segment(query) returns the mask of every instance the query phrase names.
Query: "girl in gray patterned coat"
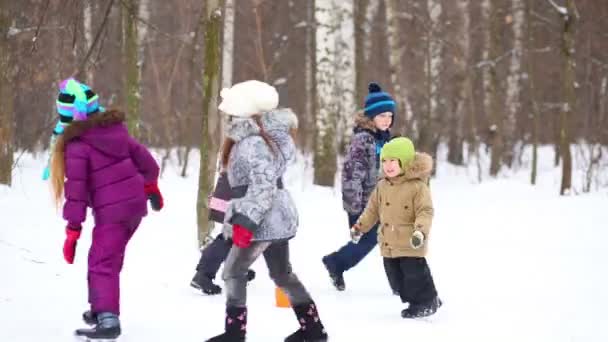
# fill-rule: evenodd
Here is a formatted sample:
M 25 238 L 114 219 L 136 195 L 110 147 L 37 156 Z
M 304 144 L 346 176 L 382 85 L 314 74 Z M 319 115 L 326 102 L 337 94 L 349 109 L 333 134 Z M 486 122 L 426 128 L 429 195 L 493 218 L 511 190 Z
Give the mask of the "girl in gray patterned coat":
M 284 340 L 288 342 L 327 341 L 327 335 L 318 315 L 316 306 L 307 290 L 292 271 L 289 256 L 289 239 L 295 236 L 298 224 L 297 210 L 289 192 L 283 187 L 282 178 L 288 162 L 294 158 L 296 150 L 291 134 L 297 127 L 297 117 L 289 109 L 277 109 L 278 95 L 274 87 L 262 82 L 252 80 L 237 84 L 221 92 L 222 101 L 218 109 L 228 115 L 227 139 L 223 147 L 222 158 L 227 166 L 228 180 L 232 189 L 232 199 L 225 214 L 224 236 L 232 238 L 233 245 L 225 262 L 223 274 L 227 298 L 226 309 L 225 332 L 208 340 L 210 342 L 245 341 L 247 320 L 246 294 L 247 290 L 247 271 L 256 259 L 263 255 L 272 279 L 287 295 L 297 317 L 300 328 Z

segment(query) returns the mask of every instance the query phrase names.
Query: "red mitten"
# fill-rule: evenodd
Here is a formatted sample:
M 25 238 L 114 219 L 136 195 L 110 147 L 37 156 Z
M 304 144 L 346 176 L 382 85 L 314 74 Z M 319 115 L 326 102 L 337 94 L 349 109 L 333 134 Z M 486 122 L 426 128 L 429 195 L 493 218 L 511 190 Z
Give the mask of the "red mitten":
M 237 224 L 233 225 L 233 235 L 232 237 L 234 245 L 241 248 L 246 248 L 250 246 L 252 240 L 253 234 L 250 230 L 240 225 Z
M 157 181 L 156 182 L 148 183 L 144 185 L 144 190 L 150 202 L 152 209 L 156 211 L 160 211 L 163 207 L 164 203 L 163 197 L 158 187 Z
M 66 228 L 66 238 L 64 242 L 63 249 L 63 253 L 65 261 L 69 264 L 73 264 L 75 255 L 77 242 L 80 236 L 81 232 L 81 227 L 77 227 L 75 228 L 69 225 Z

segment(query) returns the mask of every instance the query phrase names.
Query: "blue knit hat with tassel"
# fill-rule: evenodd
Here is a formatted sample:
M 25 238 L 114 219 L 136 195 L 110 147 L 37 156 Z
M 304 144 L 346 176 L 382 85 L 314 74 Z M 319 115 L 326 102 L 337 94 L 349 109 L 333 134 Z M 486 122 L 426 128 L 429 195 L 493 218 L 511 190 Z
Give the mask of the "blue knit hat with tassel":
M 376 83 L 373 82 L 368 85 L 369 94 L 365 97 L 365 103 L 364 114 L 372 120 L 375 116 L 385 112 L 389 112 L 395 114 L 396 107 L 396 103 L 389 93 L 382 91 L 381 87 Z

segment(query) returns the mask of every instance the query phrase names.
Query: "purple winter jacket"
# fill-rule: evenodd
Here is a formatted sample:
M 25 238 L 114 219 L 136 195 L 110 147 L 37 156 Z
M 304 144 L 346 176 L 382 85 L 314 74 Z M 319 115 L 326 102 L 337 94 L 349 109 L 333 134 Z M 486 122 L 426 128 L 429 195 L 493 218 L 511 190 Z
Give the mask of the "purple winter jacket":
M 116 223 L 147 215 L 147 197 L 144 191 L 144 184 L 157 181 L 159 174 L 158 164 L 146 148 L 131 137 L 123 123 L 124 114 L 116 111 L 96 115 L 85 122 L 73 122 L 64 133 L 67 142 L 65 146 L 65 171 L 67 180 L 64 187 L 66 201 L 63 210 L 63 216 L 71 226 L 78 226 L 85 220 L 87 206 L 92 208 L 95 224 L 99 225 Z

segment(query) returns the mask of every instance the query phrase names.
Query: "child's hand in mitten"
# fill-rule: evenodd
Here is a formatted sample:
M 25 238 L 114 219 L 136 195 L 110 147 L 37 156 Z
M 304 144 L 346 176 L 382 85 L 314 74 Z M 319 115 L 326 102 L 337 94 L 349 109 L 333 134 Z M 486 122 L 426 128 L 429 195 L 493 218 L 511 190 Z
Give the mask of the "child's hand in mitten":
M 157 182 L 153 182 L 144 185 L 144 191 L 150 202 L 152 209 L 156 211 L 160 211 L 164 206 L 164 202 L 163 197 L 158 187 Z
M 73 264 L 75 255 L 77 242 L 80 237 L 81 231 L 81 227 L 79 226 L 68 225 L 66 228 L 66 238 L 64 242 L 63 249 L 63 253 L 65 261 L 70 264 Z
M 412 247 L 412 248 L 417 249 L 423 246 L 425 238 L 424 234 L 420 231 L 419 230 L 415 230 L 412 235 L 411 240 L 410 238 L 410 243 Z
M 241 248 L 248 248 L 251 244 L 252 239 L 254 234 L 248 229 L 238 224 L 233 224 L 233 234 L 232 238 L 233 240 L 233 244 Z

